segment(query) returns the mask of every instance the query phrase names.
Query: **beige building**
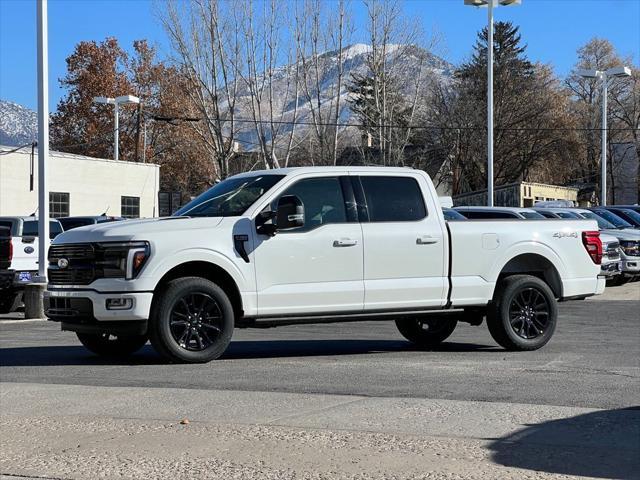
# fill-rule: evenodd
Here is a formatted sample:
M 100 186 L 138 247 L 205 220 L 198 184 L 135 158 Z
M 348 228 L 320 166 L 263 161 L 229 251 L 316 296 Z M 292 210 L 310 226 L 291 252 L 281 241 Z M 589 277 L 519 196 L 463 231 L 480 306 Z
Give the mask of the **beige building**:
M 544 201 L 566 200 L 571 201 L 577 206 L 579 188 L 558 186 L 531 182 L 520 182 L 501 186 L 494 188 L 495 206 L 523 207 L 533 207 L 537 202 Z M 458 195 L 453 197 L 454 206 L 466 206 L 487 205 L 487 189 Z
M 49 203 L 52 217 L 108 214 L 130 218 L 158 216 L 159 165 L 109 160 L 51 151 L 48 165 L 49 177 Z M 36 211 L 38 203 L 38 195 L 37 148 L 32 158 L 31 146 L 14 152 L 14 147 L 0 146 L 0 215 L 29 215 Z

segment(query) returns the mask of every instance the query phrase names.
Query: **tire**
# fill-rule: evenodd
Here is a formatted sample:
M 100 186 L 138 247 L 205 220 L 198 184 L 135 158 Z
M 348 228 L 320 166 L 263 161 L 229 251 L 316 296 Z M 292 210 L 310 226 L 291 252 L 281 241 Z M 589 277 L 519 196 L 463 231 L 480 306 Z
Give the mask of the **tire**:
M 554 294 L 545 282 L 536 277 L 528 275 L 514 275 L 508 277 L 497 285 L 495 295 L 487 310 L 487 325 L 494 340 L 505 349 L 513 351 L 529 351 L 538 349 L 548 343 L 555 331 L 557 320 L 557 304 Z
M 216 359 L 222 355 L 230 343 L 234 327 L 234 311 L 227 294 L 216 284 L 206 279 L 198 277 L 186 277 L 170 281 L 156 296 L 149 321 L 149 334 L 152 345 L 160 355 L 173 362 L 188 363 L 204 363 Z
M 457 325 L 457 320 L 450 317 L 430 316 L 428 315 L 420 318 L 408 318 L 395 320 L 396 325 L 400 333 L 408 340 L 420 348 L 427 348 L 437 346 L 449 337 L 453 332 Z
M 107 357 L 126 357 L 136 352 L 142 348 L 147 341 L 147 335 L 119 336 L 115 336 L 107 334 L 98 334 L 76 333 L 79 340 L 86 348 L 97 355 Z
M 0 298 L 0 314 L 5 314 L 10 313 L 17 310 L 20 305 L 21 299 L 22 296 L 20 292 L 8 292 L 10 293 L 3 294 Z

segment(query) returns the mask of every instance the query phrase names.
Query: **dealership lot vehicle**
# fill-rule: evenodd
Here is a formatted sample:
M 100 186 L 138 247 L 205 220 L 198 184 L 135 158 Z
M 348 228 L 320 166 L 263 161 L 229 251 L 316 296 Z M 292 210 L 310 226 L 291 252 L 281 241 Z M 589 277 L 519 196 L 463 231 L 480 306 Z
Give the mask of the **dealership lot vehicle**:
M 603 248 L 603 254 L 601 264 L 601 273 L 611 279 L 622 273 L 622 264 L 620 250 L 620 243 L 616 236 L 606 234 L 601 232 L 600 237 Z M 566 210 L 562 208 L 548 208 L 542 207 L 533 209 L 542 215 L 546 218 L 569 219 L 576 219 L 581 218 L 577 213 Z
M 9 232 L 9 244 L 5 248 L 5 267 L 0 266 L 0 312 L 5 313 L 15 310 L 20 304 L 25 285 L 31 282 L 38 270 L 38 244 L 36 240 L 38 235 L 38 219 L 34 217 L 11 217 L 5 216 L 0 218 L 0 227 Z M 57 220 L 51 219 L 49 226 L 52 240 L 64 230 Z
M 636 229 L 640 229 L 640 213 L 631 208 L 627 208 L 614 206 L 607 206 L 605 207 L 601 207 L 598 209 L 593 209 L 596 213 L 600 210 L 606 210 L 616 215 L 633 226 Z
M 453 209 L 470 219 L 506 219 L 510 218 L 528 220 L 540 220 L 546 218 L 534 210 L 529 208 L 507 207 L 488 207 L 466 206 L 459 207 Z
M 620 245 L 620 250 L 622 263 L 621 267 L 623 275 L 627 277 L 633 278 L 640 275 L 640 232 L 632 228 L 626 228 L 623 223 L 617 226 L 607 220 L 606 218 L 591 210 L 581 209 L 572 209 L 571 211 L 576 213 L 583 218 L 596 220 L 601 233 L 613 235 L 618 238 Z
M 423 171 L 402 168 L 338 167 L 285 169 L 240 174 L 217 185 L 180 209 L 175 217 L 98 225 L 67 232 L 55 240 L 49 252 L 49 285 L 45 298 L 48 318 L 61 322 L 62 329 L 76 332 L 82 344 L 100 355 L 126 354 L 139 350 L 149 337 L 157 352 L 174 361 L 202 362 L 217 358 L 227 349 L 234 327 L 270 327 L 290 324 L 384 319 L 395 320 L 401 334 L 419 346 L 434 346 L 450 336 L 459 320 L 479 325 L 485 316 L 492 336 L 503 347 L 513 350 L 534 350 L 546 344 L 554 333 L 557 317 L 556 301 L 583 298 L 603 292 L 606 279 L 599 276 L 602 247 L 595 221 L 571 220 L 554 222 L 530 220 L 526 229 L 520 228 L 521 220 L 445 222 L 432 181 Z

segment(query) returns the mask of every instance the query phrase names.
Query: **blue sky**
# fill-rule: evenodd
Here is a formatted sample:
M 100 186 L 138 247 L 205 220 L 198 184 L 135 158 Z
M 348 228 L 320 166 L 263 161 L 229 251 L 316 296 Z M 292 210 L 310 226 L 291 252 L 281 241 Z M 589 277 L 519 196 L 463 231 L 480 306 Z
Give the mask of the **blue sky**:
M 522 0 L 522 5 L 515 7 L 501 7 L 496 10 L 496 20 L 509 20 L 520 26 L 523 39 L 528 46 L 528 55 L 533 60 L 551 64 L 559 75 L 567 74 L 574 62 L 576 49 L 594 36 L 604 37 L 611 41 L 622 55 L 631 55 L 637 65 L 640 58 L 640 0 Z M 166 54 L 166 37 L 156 17 L 157 8 L 162 8 L 162 0 L 49 0 L 49 30 L 50 106 L 52 111 L 64 93 L 57 80 L 65 74 L 65 59 L 73 50 L 76 43 L 83 40 L 102 40 L 109 35 L 118 38 L 122 46 L 129 49 L 133 40 L 145 38 L 158 47 L 161 56 Z M 0 98 L 13 101 L 34 109 L 37 103 L 36 64 L 35 0 L 0 0 Z M 437 30 L 444 38 L 437 52 L 453 63 L 458 63 L 469 57 L 478 30 L 486 25 L 486 10 L 465 7 L 462 0 L 406 0 L 404 9 L 411 17 L 419 20 L 425 30 Z M 351 0 L 357 29 L 354 35 L 354 43 L 365 41 L 365 34 L 362 28 L 365 16 L 359 0 Z

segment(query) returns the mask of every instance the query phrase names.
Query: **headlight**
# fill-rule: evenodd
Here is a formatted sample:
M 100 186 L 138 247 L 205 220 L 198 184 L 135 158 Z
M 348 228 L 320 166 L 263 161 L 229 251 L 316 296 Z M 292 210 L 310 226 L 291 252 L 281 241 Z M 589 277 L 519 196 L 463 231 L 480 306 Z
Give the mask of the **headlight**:
M 95 262 L 96 276 L 104 278 L 124 278 L 128 280 L 135 278 L 140 272 L 144 266 L 150 254 L 150 247 L 148 242 L 125 242 L 119 243 L 115 242 L 96 244 L 96 258 Z
M 621 241 L 620 246 L 626 255 L 631 256 L 640 256 L 640 241 Z

